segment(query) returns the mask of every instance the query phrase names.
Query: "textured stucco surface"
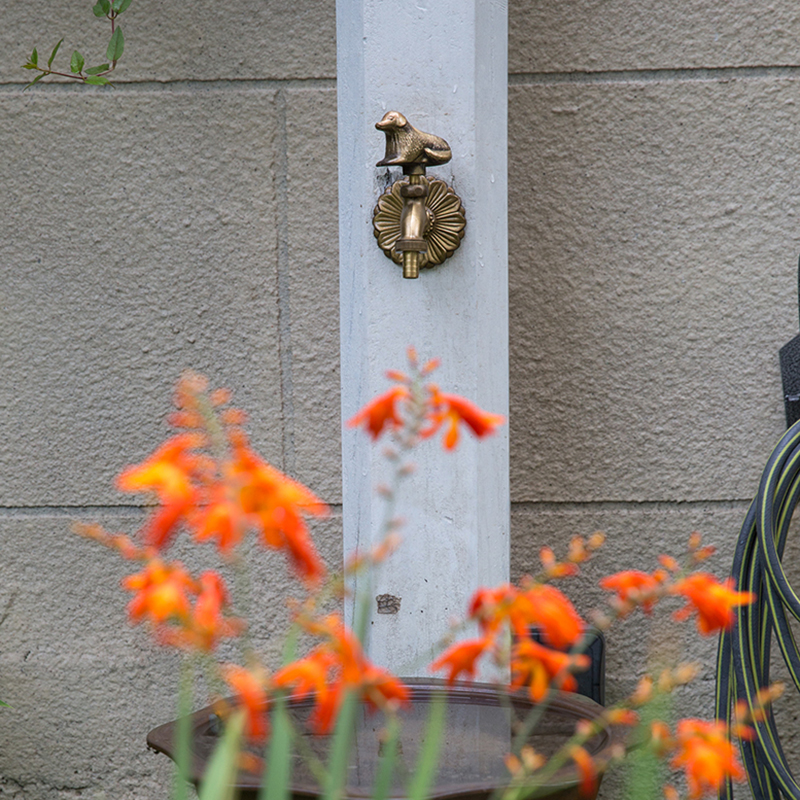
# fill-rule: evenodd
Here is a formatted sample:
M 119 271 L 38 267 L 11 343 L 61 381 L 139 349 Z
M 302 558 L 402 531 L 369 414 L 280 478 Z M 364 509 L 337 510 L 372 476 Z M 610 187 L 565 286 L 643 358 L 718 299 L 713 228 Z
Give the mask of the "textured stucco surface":
M 188 367 L 204 372 L 217 384 L 230 385 L 242 406 L 255 411 L 253 438 L 266 457 L 281 462 L 279 362 L 276 349 L 265 346 L 277 326 L 276 281 L 276 208 L 273 170 L 275 123 L 273 93 L 158 92 L 117 93 L 6 93 L 0 94 L 3 206 L 0 222 L 1 305 L 2 433 L 0 504 L 9 505 L 69 505 L 120 502 L 110 483 L 125 461 L 141 459 L 161 434 L 174 380 Z
M 764 461 L 785 426 L 776 350 L 797 331 L 795 285 L 800 195 L 795 177 L 800 164 L 793 142 L 800 92 L 797 80 L 754 80 L 688 82 L 670 81 L 512 87 L 510 107 L 511 195 L 512 499 L 554 501 L 744 499 L 752 496 Z
M 512 0 L 509 4 L 509 68 L 511 73 L 605 71 L 789 65 L 798 65 L 796 37 L 800 21 L 800 9 L 790 0 L 761 5 L 741 0 L 702 0 L 687 4 L 667 3 L 657 0 L 632 3 L 627 0 L 580 0 L 573 2 Z
M 295 474 L 331 502 L 341 502 L 341 467 L 339 347 L 338 319 L 339 315 L 338 235 L 336 162 L 336 91 L 332 88 L 319 90 L 294 89 L 286 93 L 287 121 L 287 163 L 288 293 L 290 300 L 294 451 L 296 462 Z

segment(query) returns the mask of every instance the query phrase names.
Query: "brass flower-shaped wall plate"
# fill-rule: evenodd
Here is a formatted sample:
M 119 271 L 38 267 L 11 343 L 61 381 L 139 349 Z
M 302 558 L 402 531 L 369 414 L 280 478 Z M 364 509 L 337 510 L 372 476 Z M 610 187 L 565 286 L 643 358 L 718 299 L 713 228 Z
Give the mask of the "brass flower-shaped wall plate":
M 466 224 L 465 210 L 459 197 L 444 181 L 419 176 L 418 181 L 426 188 L 425 205 L 428 216 L 428 224 L 423 236 L 427 249 L 420 253 L 420 267 L 431 267 L 442 263 L 456 251 L 463 237 Z M 409 186 L 409 179 L 405 178 L 395 182 L 379 199 L 373 213 L 374 234 L 385 255 L 399 265 L 403 264 L 403 254 L 394 248 L 401 236 L 401 217 L 405 202 L 400 190 Z

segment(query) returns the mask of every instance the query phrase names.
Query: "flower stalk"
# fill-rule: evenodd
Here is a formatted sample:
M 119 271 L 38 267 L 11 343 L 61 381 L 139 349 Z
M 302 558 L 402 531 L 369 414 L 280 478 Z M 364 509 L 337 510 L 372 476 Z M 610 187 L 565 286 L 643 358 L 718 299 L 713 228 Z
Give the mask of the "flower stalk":
M 157 503 L 136 539 L 87 524 L 78 531 L 139 566 L 122 584 L 132 596 L 127 609 L 131 623 L 148 627 L 158 643 L 184 652 L 187 665 L 198 657 L 217 668 L 216 680 L 234 694 L 234 702 L 218 700 L 218 713 L 232 732 L 214 769 L 217 777 L 235 774 L 230 758 L 265 772 L 261 796 L 286 800 L 291 789 L 290 752 L 305 753 L 327 800 L 339 800 L 344 796 L 356 711 L 360 703 L 386 713 L 387 734 L 375 789 L 375 800 L 387 798 L 402 728 L 397 713 L 409 702 L 409 691 L 402 681 L 369 659 L 363 644 L 370 593 L 362 590 L 372 571 L 399 546 L 398 494 L 412 468 L 411 452 L 439 434 L 445 451 L 455 450 L 464 434 L 482 438 L 492 434 L 505 420 L 458 396 L 443 392 L 430 379 L 438 362 L 421 363 L 411 349 L 408 372 L 387 373 L 394 385 L 359 411 L 347 424 L 364 430 L 372 440 L 390 439 L 383 452 L 392 469 L 389 483 L 379 490 L 386 503 L 377 545 L 348 559 L 342 576 L 330 574 L 313 543 L 308 520 L 325 516 L 328 507 L 309 490 L 256 455 L 244 430 L 245 414 L 230 405 L 230 392 L 210 390 L 204 377 L 189 373 L 179 383 L 171 422 L 178 431 L 142 463 L 124 469 L 116 483 L 122 491 L 151 493 Z M 604 534 L 573 538 L 562 561 L 551 547 L 542 548 L 540 573 L 514 584 L 476 589 L 464 620 L 478 634 L 452 642 L 430 665 L 431 672 L 445 674 L 447 684 L 476 678 L 480 661 L 488 659 L 510 675 L 510 689 L 529 694 L 534 711 L 518 724 L 507 760 L 509 781 L 495 793 L 494 800 L 521 800 L 542 787 L 566 764 L 574 764 L 583 793 L 592 797 L 603 770 L 635 749 L 646 748 L 685 774 L 690 800 L 705 796 L 743 775 L 732 740 L 750 735 L 745 713 L 731 729 L 719 723 L 685 719 L 673 729 L 656 718 L 642 734 L 637 711 L 692 679 L 693 669 L 682 665 L 665 671 L 658 679 L 644 678 L 632 695 L 580 725 L 557 753 L 546 760 L 530 748 L 530 735 L 555 692 L 576 689 L 575 672 L 586 667 L 587 624 L 556 583 L 573 578 L 603 544 Z M 693 533 L 683 563 L 664 555 L 654 571 L 627 570 L 605 577 L 599 585 L 610 594 L 608 609 L 593 618 L 602 630 L 639 609 L 646 615 L 674 596 L 686 604 L 672 615 L 676 622 L 696 617 L 699 634 L 707 636 L 731 627 L 737 609 L 752 602 L 753 596 L 696 568 L 713 552 Z M 215 548 L 224 563 L 232 564 L 241 581 L 247 567 L 240 552 L 247 539 L 283 556 L 302 594 L 291 603 L 292 619 L 281 664 L 271 668 L 260 661 L 247 636 L 247 621 L 234 608 L 226 581 L 216 569 L 194 576 L 167 552 L 180 535 Z M 432 744 L 423 753 L 408 789 L 410 800 L 424 800 L 435 775 L 445 709 L 433 703 L 429 734 Z M 287 703 L 305 699 L 312 705 L 305 726 L 313 734 L 334 734 L 331 761 L 321 764 L 287 712 Z M 183 676 L 176 799 L 184 798 L 188 759 L 188 678 Z M 589 742 L 612 725 L 638 731 L 601 763 L 590 753 Z M 363 575 L 354 630 L 329 605 L 343 596 L 347 578 Z M 219 643 L 230 639 L 242 642 L 243 664 L 218 662 Z M 259 747 L 264 763 L 249 750 L 239 752 L 238 739 Z M 298 655 L 300 634 L 312 643 Z

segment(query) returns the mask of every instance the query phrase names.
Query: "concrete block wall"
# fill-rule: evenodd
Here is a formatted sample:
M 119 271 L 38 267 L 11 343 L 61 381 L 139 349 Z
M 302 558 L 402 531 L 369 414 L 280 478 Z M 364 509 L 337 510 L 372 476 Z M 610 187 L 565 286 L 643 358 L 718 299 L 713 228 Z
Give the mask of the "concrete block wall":
M 73 48 L 103 56 L 108 32 L 91 14 L 91 3 L 55 2 L 43 14 L 15 0 L 0 7 L 0 38 L 9 55 L 0 68 L 0 441 L 0 698 L 13 705 L 0 720 L 0 796 L 28 800 L 165 799 L 170 795 L 171 763 L 144 746 L 149 728 L 174 718 L 178 661 L 125 622 L 126 596 L 118 584 L 128 565 L 69 532 L 73 520 L 100 520 L 111 530 L 134 531 L 143 518 L 138 499 L 115 492 L 111 482 L 122 466 L 142 459 L 166 435 L 172 385 L 185 368 L 194 368 L 234 390 L 237 403 L 249 411 L 254 444 L 267 459 L 311 486 L 333 506 L 332 518 L 314 526 L 324 557 L 335 566 L 341 561 L 335 34 L 333 2 L 246 2 L 230 6 L 207 0 L 179 12 L 136 0 L 121 19 L 127 42 L 115 90 L 44 84 L 22 93 L 26 72 L 18 68 L 35 44 L 46 58 L 58 37 L 66 36 L 56 63 L 67 64 Z M 252 608 L 257 643 L 273 661 L 279 656 L 287 593 L 296 590 L 280 558 L 254 551 Z M 211 552 L 182 547 L 176 555 L 197 568 L 214 563 Z
M 249 0 L 233 5 L 199 0 L 185 13 L 148 0 L 135 0 L 122 20 L 127 44 L 114 91 L 42 84 L 24 93 L 22 63 L 34 45 L 44 54 L 63 35 L 62 63 L 73 49 L 103 55 L 106 31 L 86 7 L 68 0 L 50 2 L 44 15 L 32 4 L 8 0 L 0 13 L 0 249 L 0 632 L 0 697 L 14 706 L 0 711 L 0 796 L 27 798 L 167 798 L 169 764 L 144 750 L 144 733 L 172 715 L 176 661 L 125 625 L 119 562 L 68 532 L 73 519 L 99 519 L 116 530 L 135 530 L 143 510 L 110 486 L 121 466 L 141 458 L 162 438 L 171 385 L 188 366 L 235 390 L 260 452 L 333 503 L 334 517 L 319 528 L 324 553 L 334 564 L 339 559 L 338 314 L 334 3 L 327 0 Z M 692 529 L 719 546 L 715 570 L 727 571 L 732 544 L 768 453 L 784 428 L 777 349 L 797 331 L 796 266 L 800 245 L 797 125 L 800 96 L 799 12 L 786 0 L 768 5 L 704 0 L 690 9 L 654 0 L 584 0 L 571 4 L 517 0 L 510 4 L 509 147 L 513 578 L 536 569 L 539 546 L 603 528 L 610 539 L 603 555 L 574 590 L 583 611 L 601 601 L 593 581 L 604 571 L 652 564 L 660 551 L 680 549 Z M 633 619 L 608 640 L 608 693 L 611 700 L 630 688 L 648 651 L 647 628 Z M 274 655 L 288 581 L 279 561 L 259 558 L 257 637 Z M 687 636 L 684 650 L 703 662 L 702 681 L 678 701 L 680 709 L 710 713 L 714 643 Z M 617 796 L 613 778 L 603 796 Z M 208 556 L 185 551 L 196 564 Z

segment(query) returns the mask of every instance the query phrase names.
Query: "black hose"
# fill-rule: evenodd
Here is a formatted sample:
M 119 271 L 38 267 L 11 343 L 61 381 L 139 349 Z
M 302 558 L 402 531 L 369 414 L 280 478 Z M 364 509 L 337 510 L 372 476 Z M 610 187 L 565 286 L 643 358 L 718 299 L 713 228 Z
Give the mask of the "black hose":
M 735 552 L 732 573 L 738 590 L 753 592 L 757 598 L 753 604 L 738 608 L 734 626 L 720 637 L 717 668 L 716 717 L 730 724 L 733 704 L 743 700 L 754 712 L 759 708 L 758 691 L 770 684 L 770 644 L 774 636 L 796 688 L 800 691 L 800 654 L 787 620 L 786 611 L 800 621 L 800 598 L 790 585 L 783 568 L 782 559 L 791 518 L 800 496 L 800 422 L 796 422 L 783 436 L 770 457 L 761 478 L 758 494 L 749 509 L 741 529 Z M 800 800 L 800 786 L 791 773 L 771 714 L 754 724 L 755 736 L 751 741 L 741 741 L 742 755 L 754 800 Z M 734 795 L 730 781 L 719 793 L 720 798 L 727 800 Z

